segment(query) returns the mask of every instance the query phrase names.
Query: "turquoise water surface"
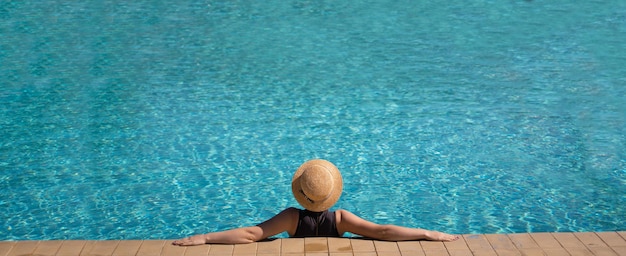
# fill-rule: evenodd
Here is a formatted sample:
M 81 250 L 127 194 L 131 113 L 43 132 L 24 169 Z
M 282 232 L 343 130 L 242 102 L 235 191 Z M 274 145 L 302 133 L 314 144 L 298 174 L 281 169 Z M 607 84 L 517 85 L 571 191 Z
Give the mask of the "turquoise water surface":
M 166 239 L 259 223 L 286 207 L 297 206 L 290 192 L 291 175 L 303 161 L 323 157 L 335 163 L 344 174 L 344 194 L 336 206 L 373 221 L 459 233 L 591 231 L 626 230 L 626 53 L 626 1 L 617 1 L 356 1 L 0 1 L 0 220 L 0 240 L 53 239 Z

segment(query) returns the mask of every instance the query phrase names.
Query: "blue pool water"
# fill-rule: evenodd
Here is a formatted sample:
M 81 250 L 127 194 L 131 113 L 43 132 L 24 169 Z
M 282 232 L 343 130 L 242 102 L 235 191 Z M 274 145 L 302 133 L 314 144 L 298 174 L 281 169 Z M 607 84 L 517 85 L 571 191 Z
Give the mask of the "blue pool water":
M 308 158 L 325 158 L 335 163 L 343 173 L 346 190 L 335 208 L 345 208 L 369 220 L 460 233 L 626 230 L 626 53 L 626 2 L 622 1 L 381 1 L 0 1 L 0 239 L 131 239 L 170 238 L 258 223 L 286 207 L 297 206 L 289 191 L 292 172 Z

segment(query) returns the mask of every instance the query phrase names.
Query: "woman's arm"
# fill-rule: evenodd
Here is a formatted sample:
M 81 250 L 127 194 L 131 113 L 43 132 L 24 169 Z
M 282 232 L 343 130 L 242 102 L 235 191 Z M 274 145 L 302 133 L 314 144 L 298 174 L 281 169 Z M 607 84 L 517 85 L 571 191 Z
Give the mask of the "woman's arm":
M 440 232 L 414 228 L 403 227 L 394 225 L 381 225 L 367 221 L 345 210 L 336 211 L 337 228 L 340 234 L 348 232 L 374 239 L 392 241 L 417 240 L 450 241 L 458 240 L 458 236 L 448 234 Z
M 197 235 L 174 241 L 173 244 L 182 246 L 208 244 L 235 244 L 250 243 L 265 239 L 285 231 L 292 235 L 294 234 L 297 227 L 298 214 L 298 210 L 294 208 L 289 208 L 284 210 L 270 219 L 258 225 L 205 234 Z

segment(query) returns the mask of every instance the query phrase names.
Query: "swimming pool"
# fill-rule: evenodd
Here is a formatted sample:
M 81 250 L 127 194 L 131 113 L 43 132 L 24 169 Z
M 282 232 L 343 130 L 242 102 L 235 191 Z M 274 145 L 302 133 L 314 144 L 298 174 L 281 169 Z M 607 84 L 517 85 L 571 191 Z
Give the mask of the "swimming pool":
M 315 1 L 146 1 L 15 2 L 3 1 L 0 5 L 0 215 L 0 239 L 164 239 L 258 223 L 286 207 L 298 205 L 290 195 L 290 177 L 301 163 L 312 158 L 325 158 L 335 163 L 344 175 L 345 191 L 337 205 L 373 221 L 462 233 L 626 230 L 626 68 L 623 46 L 626 41 L 626 4 L 622 1 L 584 2 L 556 1 L 475 1 L 471 3 L 388 1 L 354 3 Z

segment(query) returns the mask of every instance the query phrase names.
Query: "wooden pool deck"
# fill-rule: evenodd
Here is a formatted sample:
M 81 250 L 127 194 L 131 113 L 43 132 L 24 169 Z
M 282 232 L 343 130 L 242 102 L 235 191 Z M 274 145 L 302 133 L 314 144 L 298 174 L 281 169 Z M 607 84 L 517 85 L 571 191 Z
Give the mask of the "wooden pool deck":
M 171 240 L 129 240 L 79 241 L 75 240 L 57 241 L 0 241 L 0 256 L 35 255 L 65 256 L 84 255 L 149 255 L 181 256 L 190 255 L 221 255 L 242 256 L 265 255 L 349 256 L 370 255 L 522 255 L 613 255 L 626 256 L 626 232 L 616 232 L 554 233 L 487 234 L 463 235 L 461 239 L 448 243 L 424 241 L 389 242 L 351 238 L 332 238 L 278 239 L 242 245 L 207 245 L 187 247 L 171 246 Z

